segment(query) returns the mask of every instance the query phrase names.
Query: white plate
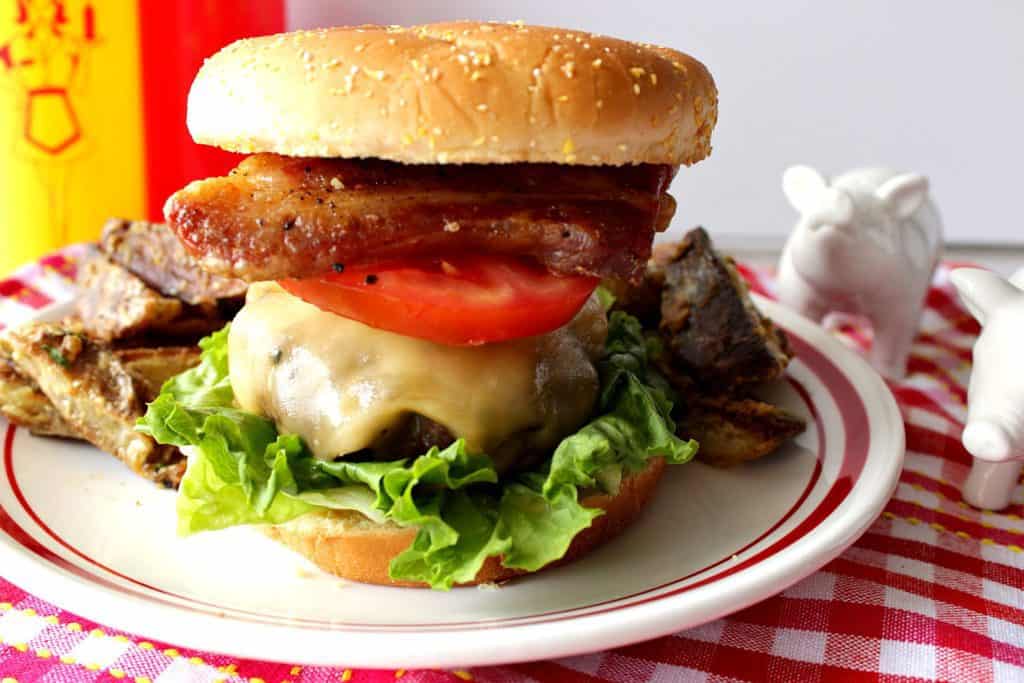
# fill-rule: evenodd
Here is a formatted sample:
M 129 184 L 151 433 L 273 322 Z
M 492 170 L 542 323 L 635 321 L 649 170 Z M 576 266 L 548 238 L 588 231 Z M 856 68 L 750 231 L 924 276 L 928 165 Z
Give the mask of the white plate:
M 37 438 L 0 422 L 4 443 L 0 482 L 0 574 L 23 588 L 86 617 L 137 634 L 183 646 L 261 660 L 381 668 L 471 666 L 556 657 L 616 647 L 699 625 L 774 595 L 828 562 L 858 538 L 879 514 L 895 486 L 905 450 L 901 416 L 886 386 L 867 364 L 818 327 L 772 303 L 758 299 L 761 308 L 789 333 L 797 354 L 785 381 L 771 390 L 774 399 L 809 418 L 809 429 L 780 452 L 736 470 L 715 470 L 697 462 L 670 469 L 650 510 L 620 537 L 577 562 L 492 589 L 456 589 L 448 593 L 370 586 L 338 581 L 250 528 L 179 538 L 174 534 L 174 494 L 138 478 L 114 459 L 88 446 Z

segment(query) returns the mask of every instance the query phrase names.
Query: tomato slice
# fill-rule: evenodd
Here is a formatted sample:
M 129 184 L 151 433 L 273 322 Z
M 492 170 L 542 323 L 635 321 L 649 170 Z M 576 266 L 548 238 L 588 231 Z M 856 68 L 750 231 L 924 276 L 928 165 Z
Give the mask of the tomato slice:
M 337 271 L 317 277 L 280 280 L 281 286 L 294 295 L 324 310 L 388 331 L 450 345 L 475 345 L 543 334 L 570 322 L 596 287 L 599 279 L 586 276 L 565 276 L 553 274 L 538 264 L 507 256 L 462 254 L 441 258 L 392 261 L 369 265 L 336 267 Z

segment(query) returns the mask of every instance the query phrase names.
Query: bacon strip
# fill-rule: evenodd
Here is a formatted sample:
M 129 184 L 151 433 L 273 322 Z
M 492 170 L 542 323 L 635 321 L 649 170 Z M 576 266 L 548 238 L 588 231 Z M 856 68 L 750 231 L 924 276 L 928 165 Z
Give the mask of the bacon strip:
M 194 182 L 171 197 L 164 208 L 167 221 L 204 268 L 212 273 L 254 281 L 310 276 L 330 270 L 334 264 L 362 263 L 420 255 L 435 255 L 461 251 L 481 251 L 532 257 L 555 272 L 639 280 L 650 255 L 653 234 L 666 228 L 676 204 L 665 191 L 676 169 L 668 166 L 572 167 L 549 164 L 472 165 L 406 165 L 378 160 L 312 159 L 260 154 L 247 158 L 227 176 Z

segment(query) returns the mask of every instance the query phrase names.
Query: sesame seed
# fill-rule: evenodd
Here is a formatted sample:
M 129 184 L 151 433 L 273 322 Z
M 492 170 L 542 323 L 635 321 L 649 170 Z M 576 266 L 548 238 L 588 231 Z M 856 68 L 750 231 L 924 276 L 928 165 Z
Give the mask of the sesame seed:
M 336 190 L 344 189 L 344 183 L 337 177 L 332 177 L 330 181 L 331 187 Z
M 640 93 L 640 85 L 634 82 L 633 89 L 635 95 L 639 95 Z
M 479 71 L 474 70 L 471 74 L 470 77 L 470 81 L 474 81 L 478 80 L 481 76 Z
M 443 135 L 443 129 L 439 127 L 434 127 L 431 132 L 435 135 L 439 137 Z
M 592 61 L 592 66 L 595 68 L 599 68 L 603 65 L 603 61 L 601 58 L 597 58 Z
M 562 45 L 560 44 L 556 44 L 551 47 L 551 51 L 556 53 L 561 51 L 562 49 Z
M 652 85 L 657 85 L 657 75 L 653 72 L 649 74 L 649 77 Z
M 448 153 L 444 152 L 439 152 L 437 155 L 437 159 L 438 163 L 443 164 L 447 163 L 448 159 Z
M 375 72 L 371 72 L 374 78 L 375 78 L 379 81 L 383 81 L 386 76 L 385 72 L 383 70 L 379 70 Z
M 488 109 L 488 105 L 483 103 L 476 105 L 476 109 L 481 112 L 486 112 Z
M 455 58 L 462 64 L 468 64 L 469 60 L 469 58 L 464 54 L 460 54 Z
M 401 141 L 403 145 L 408 145 L 412 143 L 413 141 L 412 137 L 407 133 L 406 133 L 401 136 Z
M 455 221 L 451 221 L 445 220 L 443 228 L 444 232 L 453 233 L 458 232 L 461 228 L 459 222 Z
M 535 67 L 532 72 L 532 74 L 535 79 L 539 79 L 541 75 L 541 70 L 539 67 Z
M 361 52 L 366 48 L 365 44 L 357 44 L 354 49 L 357 53 Z
M 567 95 L 562 95 L 557 98 L 557 101 L 562 102 L 567 102 L 569 98 L 568 97 Z
M 640 78 L 645 74 L 645 70 L 641 67 L 633 67 L 629 69 L 629 70 L 632 75 L 636 78 Z
M 488 66 L 491 65 L 491 57 L 489 53 L 485 53 L 482 58 L 482 62 L 484 66 Z
M 569 61 L 562 65 L 561 69 L 567 78 L 574 78 L 575 63 L 573 61 Z
M 388 44 L 393 46 L 396 45 L 396 41 L 394 38 L 390 38 L 387 40 Z
M 620 152 L 626 152 L 628 148 L 626 144 L 619 144 L 617 147 Z
M 566 155 L 571 155 L 575 149 L 573 141 L 571 138 L 566 138 L 563 144 L 562 149 L 562 153 Z

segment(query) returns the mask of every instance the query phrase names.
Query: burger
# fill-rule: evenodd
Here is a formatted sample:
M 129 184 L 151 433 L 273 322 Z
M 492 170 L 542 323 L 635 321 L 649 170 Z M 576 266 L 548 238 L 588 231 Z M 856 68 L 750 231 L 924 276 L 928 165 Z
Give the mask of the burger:
M 678 168 L 707 157 L 717 112 L 717 89 L 704 65 L 679 51 L 563 29 L 513 24 L 462 22 L 406 27 L 361 26 L 297 32 L 236 41 L 206 61 L 192 85 L 188 102 L 188 127 L 195 141 L 248 155 L 229 175 L 192 182 L 166 201 L 166 221 L 205 271 L 250 282 L 245 304 L 229 327 L 203 340 L 201 365 L 167 381 L 138 428 L 190 455 L 178 498 L 179 532 L 187 534 L 253 523 L 329 572 L 357 581 L 434 587 L 499 581 L 581 556 L 628 526 L 651 499 L 665 466 L 690 461 L 698 445 L 675 432 L 671 388 L 654 367 L 655 346 L 634 317 L 613 309 L 606 283 L 640 281 L 656 234 L 666 228 L 676 208 L 667 188 Z

